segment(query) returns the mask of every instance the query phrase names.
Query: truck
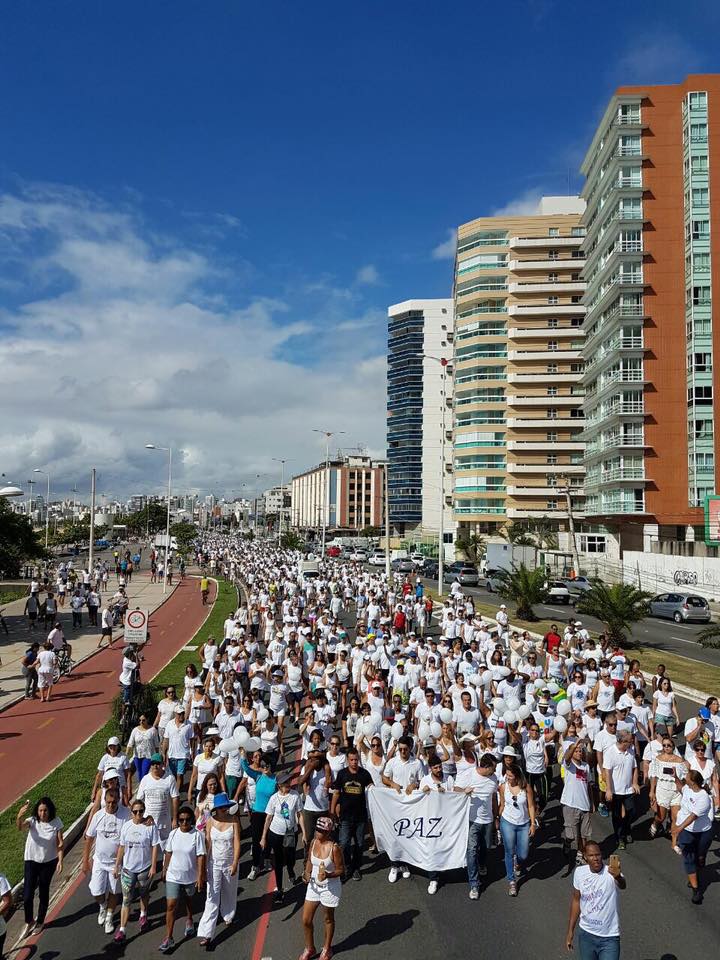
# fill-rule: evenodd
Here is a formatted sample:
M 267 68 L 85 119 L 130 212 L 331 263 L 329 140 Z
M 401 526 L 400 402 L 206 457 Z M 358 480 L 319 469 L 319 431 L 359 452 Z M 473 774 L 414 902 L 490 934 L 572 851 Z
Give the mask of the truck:
M 509 543 L 492 543 L 487 544 L 482 566 L 483 576 L 491 577 L 491 572 L 499 570 L 509 570 L 522 564 L 531 568 L 535 566 L 536 560 L 536 551 L 534 547 L 528 546 L 521 546 Z
M 309 582 L 319 577 L 320 573 L 320 564 L 318 560 L 314 559 L 311 560 L 307 559 L 305 560 L 300 560 L 298 564 L 298 574 L 301 588 L 305 587 Z

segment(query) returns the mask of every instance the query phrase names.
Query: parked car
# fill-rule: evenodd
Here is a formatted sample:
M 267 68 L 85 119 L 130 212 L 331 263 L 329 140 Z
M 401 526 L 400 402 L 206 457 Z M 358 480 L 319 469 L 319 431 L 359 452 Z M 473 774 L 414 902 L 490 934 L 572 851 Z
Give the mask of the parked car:
M 569 604 L 571 597 L 569 589 L 563 581 L 548 581 L 545 585 L 548 595 L 548 602 L 553 603 L 553 602 L 560 603 Z
M 426 559 L 421 571 L 417 571 L 420 573 L 423 580 L 428 580 L 437 579 L 439 572 L 439 565 L 438 561 L 430 559 Z
M 685 622 L 694 622 L 709 623 L 711 619 L 710 609 L 706 600 L 699 595 L 672 592 L 658 595 L 650 600 L 649 607 L 651 616 L 671 619 L 678 623 Z
M 417 553 L 412 553 L 409 558 L 416 568 L 423 568 L 426 562 L 426 558 L 423 554 Z
M 470 564 L 458 561 L 451 564 L 444 570 L 443 579 L 445 583 L 452 583 L 456 581 L 462 585 L 471 586 L 477 586 L 479 583 L 479 576 L 476 567 Z
M 415 566 L 410 558 L 399 558 L 391 561 L 391 568 L 393 572 L 404 574 L 409 574 L 415 572 Z
M 326 548 L 326 556 L 333 558 L 339 558 L 341 555 L 341 546 L 333 545 Z
M 567 587 L 571 594 L 576 593 L 583 593 L 591 590 L 593 585 L 590 579 L 584 576 L 578 576 L 574 578 L 563 578 L 562 582 Z
M 381 551 L 374 551 L 368 560 L 368 564 L 375 566 L 385 566 L 386 562 L 386 556 L 385 552 Z
M 355 549 L 350 553 L 349 558 L 351 561 L 364 563 L 368 561 L 368 552 L 363 549 Z
M 500 588 L 503 584 L 503 580 L 500 576 L 501 570 L 491 568 L 486 570 L 485 575 L 486 580 L 485 587 L 488 592 L 499 592 Z

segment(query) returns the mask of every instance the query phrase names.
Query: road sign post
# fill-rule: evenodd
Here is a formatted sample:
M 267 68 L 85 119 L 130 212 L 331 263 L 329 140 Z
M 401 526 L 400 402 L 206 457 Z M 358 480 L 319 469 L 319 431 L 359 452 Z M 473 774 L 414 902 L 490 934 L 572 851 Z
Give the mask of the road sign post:
M 142 645 L 147 642 L 148 630 L 149 612 L 139 608 L 126 612 L 124 632 L 124 644 Z

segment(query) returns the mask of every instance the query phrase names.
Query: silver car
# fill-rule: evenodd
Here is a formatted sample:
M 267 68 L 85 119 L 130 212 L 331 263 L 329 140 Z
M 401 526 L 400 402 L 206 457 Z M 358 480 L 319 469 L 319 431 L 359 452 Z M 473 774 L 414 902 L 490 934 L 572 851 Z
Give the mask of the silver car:
M 678 623 L 689 622 L 709 623 L 711 619 L 710 607 L 703 597 L 693 594 L 671 592 L 655 596 L 649 603 L 650 614 L 655 617 L 671 619 Z

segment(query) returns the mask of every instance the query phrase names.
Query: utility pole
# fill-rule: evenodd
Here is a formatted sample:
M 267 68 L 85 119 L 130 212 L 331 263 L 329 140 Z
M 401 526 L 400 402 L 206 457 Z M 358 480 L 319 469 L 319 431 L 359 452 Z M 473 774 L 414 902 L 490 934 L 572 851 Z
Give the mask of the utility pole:
M 561 475 L 558 479 L 565 482 L 559 488 L 565 497 L 568 516 L 568 523 L 575 576 L 579 575 L 580 569 L 579 556 L 577 546 L 572 503 L 569 482 L 569 477 Z
M 329 447 L 330 440 L 333 436 L 344 435 L 346 431 L 329 431 L 313 428 L 313 431 L 325 436 L 326 442 L 326 452 L 325 467 L 323 481 L 323 505 L 322 528 L 322 555 L 323 559 L 325 555 L 327 525 L 330 506 L 330 480 Z
M 447 368 L 449 361 L 445 358 L 422 354 L 423 358 L 438 362 L 441 366 L 441 428 L 440 451 L 440 505 L 439 528 L 438 577 L 438 593 L 442 596 L 443 588 L 444 566 L 444 520 L 445 498 L 445 449 L 446 427 L 446 411 L 447 407 L 446 400 Z
M 388 463 L 386 462 L 383 473 L 384 473 L 383 484 L 384 488 L 385 524 L 385 531 L 386 547 L 385 551 L 386 555 L 385 560 L 385 573 L 389 584 L 390 580 L 391 569 L 390 558 L 390 528 L 389 505 L 388 482 Z
M 88 569 L 92 576 L 94 561 L 95 505 L 96 497 L 96 469 L 92 467 L 91 474 L 91 494 L 90 517 L 89 550 Z
M 284 474 L 285 464 L 288 462 L 293 462 L 288 458 L 272 458 L 274 462 L 279 462 L 281 465 L 281 485 L 280 489 L 281 503 L 278 521 L 278 545 L 280 544 L 282 533 L 284 510 L 284 504 L 285 494 L 284 485 L 285 487 Z

